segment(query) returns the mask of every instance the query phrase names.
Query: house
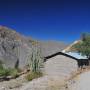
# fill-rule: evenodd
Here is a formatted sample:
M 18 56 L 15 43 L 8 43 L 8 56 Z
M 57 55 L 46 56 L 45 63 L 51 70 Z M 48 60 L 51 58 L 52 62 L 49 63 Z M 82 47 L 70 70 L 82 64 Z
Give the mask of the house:
M 57 52 L 57 53 L 50 55 L 46 57 L 45 58 L 45 67 L 44 65 L 45 69 L 46 70 L 44 70 L 46 75 L 48 75 L 52 78 L 53 77 L 55 77 L 56 80 L 58 80 L 58 78 L 62 80 L 66 79 L 64 78 L 69 78 L 72 74 L 72 73 L 77 71 L 78 67 L 77 58 L 71 56 L 67 54 L 61 52 Z
M 56 52 L 58 53 L 55 53 L 51 55 L 45 57 L 45 61 L 44 66 L 45 64 L 44 68 L 44 72 L 46 76 L 47 75 L 51 78 L 49 79 L 54 81 L 55 79 L 55 83 L 60 83 L 59 80 L 62 81 L 63 81 L 69 78 L 74 74 L 76 73 L 79 67 L 81 67 L 81 69 L 84 65 L 88 65 L 88 60 L 86 59 L 79 59 L 71 55 L 61 52 Z
M 81 56 L 81 57 L 80 59 L 80 55 L 75 56 L 75 54 L 66 53 L 62 52 L 58 52 L 56 53 L 55 53 L 51 55 L 45 57 L 45 61 L 50 60 L 52 60 L 54 57 L 54 59 L 59 59 L 60 61 L 61 62 L 66 63 L 71 66 L 73 67 L 71 68 L 76 67 L 74 68 L 78 67 L 76 68 L 80 67 L 83 67 L 84 65 L 87 66 L 89 65 L 89 60 L 85 57 Z M 57 58 L 57 57 L 58 57 L 59 58 Z
M 50 53 L 46 56 L 44 58 L 45 64 L 44 68 L 45 66 L 45 70 L 44 70 L 46 75 L 49 75 L 51 77 L 56 77 L 57 81 L 59 76 L 60 80 L 61 79 L 69 78 L 75 71 L 76 73 L 78 68 L 82 68 L 84 66 L 88 66 L 89 64 L 89 60 L 85 57 L 78 55 L 74 54 L 76 53 L 71 53 L 67 52 L 69 53 L 61 51 L 60 51 L 58 48 L 59 52 L 57 50 L 56 54 L 55 52 Z

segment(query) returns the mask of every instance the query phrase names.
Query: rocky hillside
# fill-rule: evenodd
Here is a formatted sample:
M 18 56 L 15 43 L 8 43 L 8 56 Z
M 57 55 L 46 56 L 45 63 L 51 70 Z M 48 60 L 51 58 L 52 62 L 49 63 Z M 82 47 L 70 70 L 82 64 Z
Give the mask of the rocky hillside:
M 19 68 L 23 68 L 27 62 L 28 53 L 30 52 L 31 48 L 30 49 L 31 46 L 29 42 L 28 44 L 28 40 L 23 36 L 22 36 L 18 33 L 11 29 L 6 27 L 0 26 L 0 60 L 4 65 L 5 67 L 9 67 L 13 68 L 14 67 L 18 65 L 16 64 L 19 64 Z
M 70 52 L 75 50 L 72 50 L 72 46 L 80 42 L 82 40 L 78 40 L 76 41 L 75 41 L 71 44 L 65 48 L 64 48 L 62 52 L 66 53 L 64 52 Z
M 42 49 L 42 53 L 44 57 L 51 55 L 57 52 L 59 52 L 66 48 L 68 45 L 62 42 L 58 41 L 57 41 L 51 40 L 53 41 L 41 41 L 40 44 Z
M 32 39 L 19 34 L 19 33 L 16 32 L 16 31 L 6 27 L 2 26 L 0 26 L 0 60 L 6 68 L 7 67 L 13 68 L 17 66 L 18 64 L 19 68 L 25 68 L 26 66 L 27 64 L 28 66 L 28 62 L 27 59 L 28 61 L 28 57 L 32 52 L 32 42 L 36 40 L 34 40 Z M 51 41 L 44 41 L 46 42 L 42 41 L 39 41 L 39 43 L 41 50 L 43 56 L 47 56 L 56 52 L 63 50 L 67 45 L 64 44 L 59 42 Z

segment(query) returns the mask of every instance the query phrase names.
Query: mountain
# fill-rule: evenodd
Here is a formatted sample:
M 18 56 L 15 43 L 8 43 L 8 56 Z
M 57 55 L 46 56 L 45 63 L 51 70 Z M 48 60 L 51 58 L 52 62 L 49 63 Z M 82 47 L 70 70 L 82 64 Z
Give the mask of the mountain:
M 64 48 L 62 52 L 66 53 L 67 52 L 71 52 L 75 50 L 72 50 L 72 46 L 80 42 L 82 40 L 78 40 L 76 41 L 75 41 L 71 44 L 65 48 Z
M 9 68 L 13 68 L 18 65 L 15 64 L 19 64 L 19 68 L 24 68 L 27 63 L 28 53 L 29 55 L 31 50 L 30 46 L 31 48 L 31 43 L 28 42 L 27 38 L 21 35 L 14 30 L 11 29 L 3 26 L 0 26 L 0 60 L 4 65 L 4 66 Z
M 62 42 L 53 40 L 49 40 L 51 41 L 42 41 L 40 42 L 42 50 L 42 55 L 45 57 L 53 54 L 61 51 L 67 47 L 68 45 Z
M 32 45 L 33 47 L 32 42 L 34 42 L 38 40 L 35 40 L 31 38 L 29 38 L 18 33 L 14 30 L 10 28 L 8 28 L 4 26 L 0 26 L 0 62 L 3 62 L 1 63 L 5 66 L 3 67 L 9 68 L 13 68 L 17 66 L 18 64 L 19 68 L 23 69 L 26 68 L 27 64 L 28 66 L 28 57 L 31 55 L 32 51 Z M 53 41 L 38 41 L 38 42 L 41 49 L 42 54 L 44 57 L 52 54 L 56 52 L 62 51 L 67 45 L 64 44 L 64 43 Z

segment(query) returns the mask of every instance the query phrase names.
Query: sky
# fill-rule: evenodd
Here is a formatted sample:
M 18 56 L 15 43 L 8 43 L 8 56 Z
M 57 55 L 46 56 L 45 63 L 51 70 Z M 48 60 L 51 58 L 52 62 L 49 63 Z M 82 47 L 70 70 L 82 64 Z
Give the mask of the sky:
M 90 32 L 90 0 L 0 0 L 0 25 L 3 25 L 16 30 L 18 32 L 24 35 L 29 36 L 36 39 L 43 40 L 51 40 L 62 41 L 68 43 L 70 43 L 80 38 L 81 33 L 86 32 Z

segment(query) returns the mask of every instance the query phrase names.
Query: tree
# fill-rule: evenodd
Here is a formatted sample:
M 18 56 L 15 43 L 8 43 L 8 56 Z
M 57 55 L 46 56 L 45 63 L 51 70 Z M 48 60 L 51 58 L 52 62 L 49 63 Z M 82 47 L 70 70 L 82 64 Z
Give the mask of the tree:
M 90 33 L 83 33 L 82 36 L 81 40 L 79 42 L 72 46 L 72 49 L 76 51 L 82 55 L 88 57 L 86 58 L 90 59 Z

